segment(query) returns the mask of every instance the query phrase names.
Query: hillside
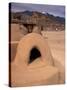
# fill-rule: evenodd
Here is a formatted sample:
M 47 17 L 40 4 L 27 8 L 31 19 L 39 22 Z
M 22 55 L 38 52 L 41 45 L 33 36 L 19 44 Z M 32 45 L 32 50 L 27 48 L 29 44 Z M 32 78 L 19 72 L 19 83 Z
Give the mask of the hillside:
M 50 30 L 48 29 L 49 27 L 51 31 L 51 29 L 54 30 L 64 30 L 65 28 L 65 18 L 61 17 L 56 16 L 58 17 L 52 15 L 48 13 L 45 13 L 45 14 L 35 11 L 26 11 L 22 12 L 11 12 L 11 23 L 15 22 L 16 23 L 23 21 L 22 22 L 22 23 L 26 23 L 30 24 L 28 23 L 35 24 L 41 26 L 47 30 Z

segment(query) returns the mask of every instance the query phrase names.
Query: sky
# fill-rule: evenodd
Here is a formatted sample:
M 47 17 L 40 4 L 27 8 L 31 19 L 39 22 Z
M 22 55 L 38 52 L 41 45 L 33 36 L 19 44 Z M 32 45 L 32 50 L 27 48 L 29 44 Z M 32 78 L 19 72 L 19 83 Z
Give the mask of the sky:
M 29 11 L 37 11 L 43 13 L 47 13 L 51 14 L 55 16 L 65 17 L 65 6 L 57 5 L 52 5 L 38 4 L 33 4 L 19 3 L 11 3 L 11 11 L 15 12 L 19 12 L 22 11 L 20 12 L 28 10 Z

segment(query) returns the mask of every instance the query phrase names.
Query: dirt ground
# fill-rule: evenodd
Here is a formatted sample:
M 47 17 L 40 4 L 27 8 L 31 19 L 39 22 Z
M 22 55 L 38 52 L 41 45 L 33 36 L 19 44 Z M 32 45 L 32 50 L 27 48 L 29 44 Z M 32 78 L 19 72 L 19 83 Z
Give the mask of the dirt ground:
M 43 36 L 45 36 L 46 40 L 47 39 L 51 52 L 54 59 L 54 63 L 56 67 L 58 67 L 61 73 L 60 78 L 61 78 L 63 79 L 59 82 L 62 83 L 64 81 L 65 77 L 65 32 L 63 31 L 53 31 L 47 32 L 49 31 L 45 32 L 42 32 Z
M 53 56 L 54 58 L 54 59 L 58 60 L 64 67 L 64 60 L 65 56 L 64 58 L 65 54 L 64 56 L 65 52 L 64 54 L 65 50 L 65 35 L 64 31 L 53 31 L 47 32 L 49 31 L 45 32 L 43 31 L 42 33 L 44 37 L 46 37 L 47 40 L 50 48 Z

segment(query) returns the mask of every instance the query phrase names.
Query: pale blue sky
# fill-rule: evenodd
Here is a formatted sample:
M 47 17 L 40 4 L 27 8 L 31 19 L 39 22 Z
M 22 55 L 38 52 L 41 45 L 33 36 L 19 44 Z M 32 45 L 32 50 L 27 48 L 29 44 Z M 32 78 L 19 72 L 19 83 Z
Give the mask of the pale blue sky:
M 43 12 L 47 13 L 52 14 L 56 16 L 65 17 L 65 6 L 57 5 L 52 5 L 38 4 L 33 4 L 19 3 L 12 3 L 11 6 L 11 11 L 16 12 L 28 10 L 31 11 L 37 11 L 41 12 L 45 13 Z

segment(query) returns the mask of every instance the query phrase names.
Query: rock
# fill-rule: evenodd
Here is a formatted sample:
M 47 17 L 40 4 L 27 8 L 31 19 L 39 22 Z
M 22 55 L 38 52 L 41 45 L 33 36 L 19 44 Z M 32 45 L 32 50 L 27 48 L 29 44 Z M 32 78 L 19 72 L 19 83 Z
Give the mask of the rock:
M 41 33 L 41 28 L 37 26 L 34 26 L 33 30 L 31 31 L 34 33 L 42 34 Z

